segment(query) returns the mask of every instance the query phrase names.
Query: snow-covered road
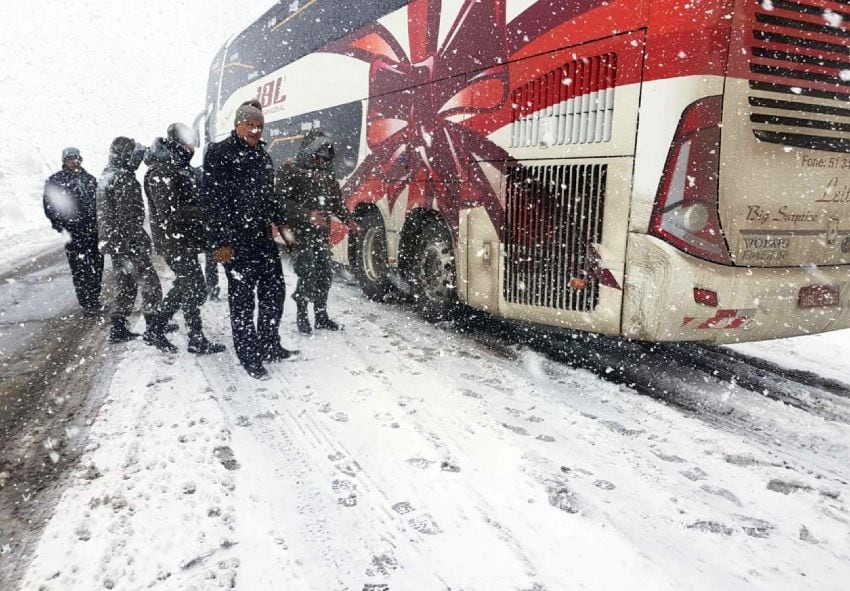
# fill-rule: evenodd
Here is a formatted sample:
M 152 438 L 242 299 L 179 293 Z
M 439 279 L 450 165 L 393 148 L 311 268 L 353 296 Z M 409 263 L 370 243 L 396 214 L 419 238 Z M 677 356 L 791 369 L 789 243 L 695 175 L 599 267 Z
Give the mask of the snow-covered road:
M 284 344 L 302 349 L 301 359 L 270 366 L 272 380 L 257 383 L 240 370 L 233 353 L 198 359 L 183 352 L 167 358 L 137 342 L 119 350 L 116 374 L 104 383 L 106 400 L 92 426 L 68 425 L 66 448 L 85 447 L 20 584 L 24 590 L 159 589 L 210 589 L 336 591 L 655 589 L 844 589 L 850 574 L 850 427 L 730 386 L 718 401 L 707 401 L 703 414 L 688 412 L 544 357 L 520 345 L 487 346 L 487 340 L 423 322 L 402 306 L 370 303 L 352 285 L 338 285 L 332 291 L 332 309 L 346 325 L 345 332 L 296 337 L 291 302 L 284 318 Z M 226 303 L 217 301 L 203 310 L 211 334 L 230 344 Z M 844 334 L 830 345 L 838 359 L 850 352 Z M 185 336 L 173 339 L 185 350 Z

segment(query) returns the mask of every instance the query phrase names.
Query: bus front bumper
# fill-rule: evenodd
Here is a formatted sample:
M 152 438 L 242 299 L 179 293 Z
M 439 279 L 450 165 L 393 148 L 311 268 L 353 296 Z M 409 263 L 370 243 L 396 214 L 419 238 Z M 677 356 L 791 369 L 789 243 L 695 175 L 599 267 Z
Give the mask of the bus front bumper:
M 629 256 L 627 260 L 622 319 L 622 332 L 626 337 L 654 341 L 700 341 L 722 344 L 781 338 L 822 332 L 850 327 L 850 266 L 764 268 L 724 266 L 695 258 L 652 236 L 633 233 L 629 237 Z M 716 305 L 712 301 L 712 291 L 716 296 Z

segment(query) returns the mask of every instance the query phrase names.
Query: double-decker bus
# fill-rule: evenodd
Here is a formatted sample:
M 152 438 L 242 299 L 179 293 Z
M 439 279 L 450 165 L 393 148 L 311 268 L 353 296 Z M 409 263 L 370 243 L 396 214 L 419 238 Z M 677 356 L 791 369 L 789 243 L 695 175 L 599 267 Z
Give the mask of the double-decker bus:
M 207 141 L 217 141 L 231 131 L 234 112 L 244 100 L 259 98 L 266 114 L 265 140 L 276 164 L 294 157 L 305 130 L 319 125 L 336 139 L 339 180 L 362 229 L 355 235 L 336 225 L 332 237 L 335 259 L 350 266 L 368 297 L 379 298 L 398 285 L 406 285 L 423 314 L 439 318 L 457 302 L 507 319 L 654 341 L 673 340 L 724 343 L 815 333 L 850 326 L 850 31 L 850 5 L 841 0 L 283 0 L 225 45 L 215 58 L 210 71 L 205 127 Z

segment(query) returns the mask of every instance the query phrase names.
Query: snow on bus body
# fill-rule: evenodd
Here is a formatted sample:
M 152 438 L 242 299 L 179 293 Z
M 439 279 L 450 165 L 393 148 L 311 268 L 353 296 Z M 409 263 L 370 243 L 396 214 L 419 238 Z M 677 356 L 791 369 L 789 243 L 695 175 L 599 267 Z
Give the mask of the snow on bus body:
M 401 247 L 419 211 L 437 211 L 454 237 L 459 300 L 471 306 L 521 321 L 655 340 L 747 341 L 850 327 L 847 283 L 850 241 L 848 206 L 826 150 L 844 149 L 843 139 L 804 139 L 838 134 L 837 118 L 848 113 L 832 104 L 848 95 L 823 98 L 832 82 L 804 80 L 788 94 L 777 80 L 798 74 L 760 63 L 778 55 L 792 62 L 811 58 L 810 46 L 835 31 L 811 31 L 818 16 L 791 14 L 803 24 L 802 44 L 783 53 L 774 49 L 776 39 L 787 39 L 790 5 L 768 9 L 751 0 L 703 0 L 683 8 L 668 0 L 637 2 L 498 0 L 431 3 L 415 0 L 292 62 L 247 82 L 221 103 L 216 128 L 228 131 L 233 110 L 246 98 L 260 97 L 273 124 L 265 132 L 277 159 L 300 140 L 300 131 L 318 123 L 345 136 L 344 189 L 351 209 L 374 208 L 384 221 L 389 266 L 399 265 Z M 830 126 L 833 130 L 790 134 L 763 128 L 789 122 L 774 113 L 793 108 L 816 113 L 803 128 Z M 350 251 L 344 228 L 334 231 L 336 259 L 347 263 Z M 291 25 L 296 13 L 280 20 L 264 17 L 269 32 Z M 826 197 L 832 200 L 801 211 L 801 196 Z M 318 0 L 297 11 L 325 10 L 332 5 Z M 238 52 L 224 60 L 239 70 Z M 384 7 L 405 3 L 383 0 Z

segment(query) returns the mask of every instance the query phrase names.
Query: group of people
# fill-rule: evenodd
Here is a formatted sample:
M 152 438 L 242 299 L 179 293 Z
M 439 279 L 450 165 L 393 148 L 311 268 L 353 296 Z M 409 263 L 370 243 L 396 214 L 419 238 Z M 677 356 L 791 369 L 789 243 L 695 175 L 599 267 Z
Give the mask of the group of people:
M 357 226 L 347 210 L 333 172 L 334 145 L 324 132 L 315 128 L 304 135 L 298 157 L 276 171 L 263 141 L 264 116 L 259 101 L 246 101 L 237 110 L 232 133 L 225 140 L 208 145 L 201 170 L 190 165 L 197 142 L 195 131 L 180 122 L 169 126 L 166 135 L 147 148 L 129 137 L 118 137 L 111 143 L 108 164 L 98 181 L 84 170 L 79 150 L 70 147 L 62 151 L 62 169 L 47 180 L 44 195 L 44 210 L 55 230 L 69 233 L 66 251 L 78 300 L 86 316 L 102 315 L 101 289 L 104 255 L 111 256 L 116 288 L 110 315 L 110 342 L 119 343 L 138 338 L 127 323 L 140 290 L 146 327 L 142 340 L 168 353 L 177 351 L 166 335 L 177 327 L 170 321 L 178 310 L 182 310 L 189 339 L 188 350 L 196 354 L 220 353 L 226 348 L 204 336 L 200 308 L 207 299 L 217 297 L 217 264 L 223 265 L 227 279 L 231 326 L 235 351 L 240 363 L 252 377 L 261 378 L 268 375 L 263 363 L 286 359 L 297 353 L 282 347 L 279 331 L 286 292 L 280 252 L 272 234 L 275 227 L 290 249 L 299 284 L 293 295 L 297 308 L 297 329 L 308 334 L 314 329 L 339 330 L 340 326 L 328 316 L 327 303 L 331 284 L 330 227 L 333 216 L 357 232 Z M 174 273 L 174 283 L 165 297 L 151 257 L 155 249 Z M 142 186 L 135 173 L 143 161 L 149 166 Z M 146 232 L 143 186 L 149 208 L 151 236 Z M 206 252 L 206 274 L 202 269 L 199 257 Z M 314 321 L 311 325 L 308 305 L 313 303 Z

